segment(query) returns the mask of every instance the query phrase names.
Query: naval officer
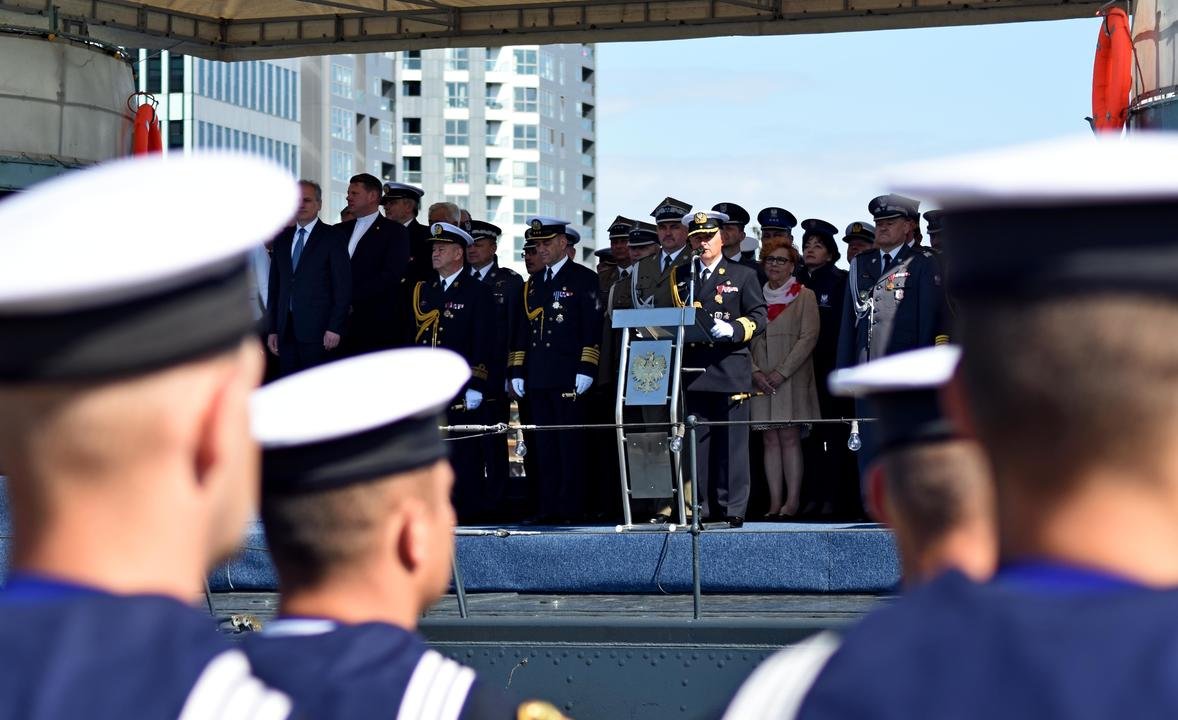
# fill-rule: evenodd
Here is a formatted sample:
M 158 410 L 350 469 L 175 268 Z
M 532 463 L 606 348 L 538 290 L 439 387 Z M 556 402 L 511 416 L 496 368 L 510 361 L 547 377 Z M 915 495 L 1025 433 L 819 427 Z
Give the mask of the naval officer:
M 754 271 L 723 256 L 720 228 L 729 220 L 725 214 L 714 211 L 690 214 L 682 218 L 698 258 L 684 269 L 672 269 L 672 289 L 676 305 L 693 304 L 699 310 L 700 322 L 710 337 L 709 341 L 689 343 L 684 356 L 684 367 L 703 368 L 703 372 L 685 380 L 686 412 L 702 421 L 748 421 L 749 405 L 731 396 L 751 391 L 752 367 L 748 342 L 765 329 L 768 315 L 760 283 Z M 748 452 L 749 432 L 748 425 L 702 425 L 697 428 L 696 484 L 704 520 L 724 520 L 734 527 L 743 526 L 751 487 Z
M 435 275 L 430 281 L 419 281 L 413 285 L 409 301 L 412 317 L 408 325 L 414 329 L 406 344 L 450 349 L 467 360 L 471 379 L 446 412 L 450 425 L 482 424 L 484 417 L 481 409 L 488 390 L 489 368 L 495 343 L 495 321 L 494 298 L 490 288 L 464 272 L 466 250 L 473 238 L 463 230 L 448 223 L 434 223 L 431 228 L 431 261 Z M 492 511 L 495 497 L 486 480 L 483 445 L 480 439 L 455 435 L 450 438 L 450 457 L 455 477 L 454 502 L 460 522 L 467 525 L 482 519 Z
M 525 237 L 535 243 L 544 268 L 531 276 L 525 285 L 520 324 L 508 364 L 514 394 L 530 399 L 533 422 L 539 426 L 584 424 L 588 408 L 581 398 L 592 386 L 600 359 L 601 317 L 596 273 L 567 258 L 569 221 L 541 216 L 531 218 Z M 538 460 L 540 515 L 533 520 L 540 523 L 565 523 L 578 521 L 584 511 L 586 446 L 583 432 L 559 430 L 537 433 L 534 449 Z
M 424 190 L 412 185 L 394 182 L 388 182 L 383 185 L 383 192 L 380 201 L 387 218 L 402 225 L 408 234 L 409 245 L 408 247 L 409 259 L 405 277 L 407 283 L 432 278 L 430 231 L 428 226 L 418 222 L 417 217 L 420 211 Z
M 243 643 L 260 676 L 294 696 L 309 717 L 345 720 L 390 717 L 421 720 L 539 718 L 561 718 L 549 704 L 532 702 L 513 708 L 500 690 L 482 682 L 473 671 L 430 649 L 416 630 L 417 621 L 446 590 L 452 573 L 454 516 L 449 500 L 452 478 L 438 424 L 452 397 L 468 386 L 469 361 L 445 350 L 414 348 L 366 355 L 291 376 L 256 393 L 252 401 L 254 434 L 263 447 L 263 517 L 268 545 L 278 573 L 281 593 L 278 617 Z M 314 407 L 317 413 L 291 412 Z
M 257 681 L 245 656 L 219 637 L 207 613 L 190 606 L 211 568 L 236 551 L 257 502 L 257 447 L 248 435 L 248 398 L 261 376 L 263 360 L 248 305 L 247 252 L 277 232 L 294 210 L 298 189 L 279 167 L 244 155 L 201 154 L 115 161 L 89 169 L 72 171 L 0 203 L 0 445 L 14 529 L 6 585 L 0 592 L 0 717 L 44 720 L 72 718 L 283 718 L 291 701 Z M 66 203 L 83 213 L 90 225 L 86 233 L 59 233 L 48 222 Z M 193 204 L 216 208 L 222 222 L 216 233 L 197 223 L 177 222 Z

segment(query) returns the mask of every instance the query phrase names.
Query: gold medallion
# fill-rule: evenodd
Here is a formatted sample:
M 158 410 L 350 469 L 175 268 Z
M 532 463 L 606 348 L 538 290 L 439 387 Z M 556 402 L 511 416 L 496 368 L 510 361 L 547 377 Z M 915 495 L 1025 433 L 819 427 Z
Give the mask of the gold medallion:
M 723 295 L 721 294 L 717 294 L 714 299 L 716 303 L 722 303 L 723 301 Z

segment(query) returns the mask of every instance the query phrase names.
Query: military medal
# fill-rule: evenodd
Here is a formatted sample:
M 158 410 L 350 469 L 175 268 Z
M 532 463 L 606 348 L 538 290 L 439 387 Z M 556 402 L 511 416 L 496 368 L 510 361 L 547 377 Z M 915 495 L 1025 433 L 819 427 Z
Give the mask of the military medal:
M 555 318 L 555 322 L 560 323 L 564 322 L 563 314 L 557 314 Z
M 452 313 L 449 309 L 447 309 L 443 312 L 443 316 L 447 318 L 452 318 L 454 317 Z
M 723 275 L 727 273 L 725 268 L 719 268 L 717 272 L 719 275 Z
M 895 299 L 898 301 L 902 301 L 904 296 L 904 289 L 897 289 L 895 292 Z
M 722 303 L 723 299 L 723 297 L 721 294 L 717 294 L 714 299 L 716 303 Z
M 891 291 L 895 289 L 895 274 L 889 276 L 886 285 L 886 290 Z
M 552 305 L 552 309 L 557 310 L 561 310 L 562 306 L 558 300 L 555 300 Z

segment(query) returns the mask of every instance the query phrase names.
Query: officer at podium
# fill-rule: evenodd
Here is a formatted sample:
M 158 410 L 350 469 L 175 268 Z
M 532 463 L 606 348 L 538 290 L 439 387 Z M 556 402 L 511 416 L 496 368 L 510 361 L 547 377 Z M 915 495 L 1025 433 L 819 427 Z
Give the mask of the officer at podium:
M 15 532 L 6 584 L 0 592 L 0 716 L 11 718 L 283 718 L 291 708 L 289 698 L 260 684 L 244 655 L 221 640 L 207 613 L 190 605 L 211 568 L 237 550 L 257 497 L 256 446 L 248 435 L 248 398 L 260 379 L 264 360 L 248 305 L 247 252 L 277 232 L 293 211 L 297 193 L 294 181 L 280 168 L 246 156 L 196 155 L 116 161 L 68 173 L 0 203 L 0 451 Z M 68 203 L 87 217 L 86 233 L 59 233 L 51 220 Z M 218 211 L 218 229 L 179 220 L 194 202 Z
M 471 236 L 459 227 L 446 223 L 434 223 L 431 227 L 431 254 L 434 277 L 428 281 L 418 281 L 413 286 L 409 305 L 413 314 L 408 326 L 413 328 L 413 335 L 405 344 L 451 349 L 467 360 L 471 376 L 467 385 L 448 410 L 447 419 L 451 425 L 483 424 L 482 402 L 488 391 L 489 366 L 492 360 L 495 338 L 494 298 L 489 287 L 464 272 L 465 253 L 472 240 Z M 487 480 L 481 439 L 455 434 L 450 441 L 450 458 L 455 474 L 454 503 L 461 523 L 470 524 L 481 520 L 494 509 L 495 495 Z
M 474 671 L 430 649 L 416 630 L 418 619 L 448 588 L 454 552 L 454 513 L 449 501 L 452 478 L 438 424 L 451 399 L 467 385 L 469 362 L 450 351 L 414 348 L 371 354 L 320 367 L 267 386 L 253 398 L 253 432 L 263 447 L 263 516 L 267 540 L 282 590 L 278 618 L 247 638 L 244 646 L 261 677 L 294 696 L 309 717 L 345 720 L 391 717 L 437 720 L 452 719 L 561 718 L 549 704 L 530 702 L 513 708 L 500 690 L 479 680 Z M 313 413 L 290 412 L 291 408 L 315 408 Z
M 601 319 L 596 273 L 568 259 L 568 220 L 540 216 L 531 218 L 525 239 L 535 242 L 543 268 L 531 276 L 525 285 L 521 320 L 509 362 L 511 384 L 516 396 L 529 398 L 533 420 L 538 426 L 584 424 L 588 408 L 581 398 L 592 386 L 600 359 Z M 540 515 L 532 520 L 538 523 L 566 523 L 579 521 L 585 506 L 585 433 L 560 430 L 537 433 L 535 450 L 540 478 Z
M 687 227 L 695 259 L 690 265 L 672 270 L 673 301 L 680 307 L 690 303 L 697 307 L 701 326 L 710 338 L 706 341 L 689 343 L 684 355 L 684 367 L 704 369 L 702 373 L 685 378 L 687 413 L 703 421 L 748 421 L 749 407 L 742 399 L 732 397 L 752 390 L 752 368 L 748 344 L 754 335 L 764 331 L 768 317 L 761 285 L 754 271 L 723 256 L 720 228 L 729 219 L 722 213 L 713 211 L 688 214 L 681 220 Z M 748 454 L 749 429 L 748 425 L 704 425 L 697 428 L 696 483 L 704 520 L 724 520 L 734 527 L 743 526 L 751 487 Z

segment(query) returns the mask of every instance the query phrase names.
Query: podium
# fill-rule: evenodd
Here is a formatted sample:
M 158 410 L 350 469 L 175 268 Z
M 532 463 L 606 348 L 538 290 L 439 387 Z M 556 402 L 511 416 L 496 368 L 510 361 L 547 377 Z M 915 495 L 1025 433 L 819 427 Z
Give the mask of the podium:
M 684 429 L 682 421 L 683 405 L 682 389 L 683 353 L 686 343 L 707 341 L 711 338 L 698 321 L 706 316 L 697 314 L 697 308 L 687 306 L 614 310 L 611 327 L 623 330 L 618 366 L 622 374 L 617 387 L 615 403 L 615 416 L 624 523 L 620 529 L 635 531 L 663 530 L 665 526 L 633 523 L 630 501 L 634 499 L 672 499 L 677 512 L 677 524 L 682 527 L 687 524 L 682 455 Z M 642 419 L 649 426 L 662 426 L 658 431 L 628 432 L 624 416 L 626 408 L 642 408 L 647 416 L 656 414 L 655 408 L 666 409 L 666 419 Z

